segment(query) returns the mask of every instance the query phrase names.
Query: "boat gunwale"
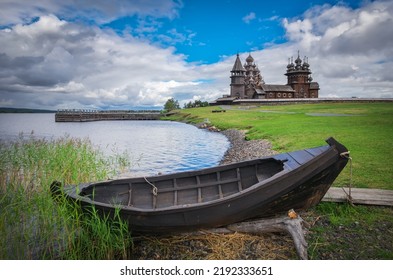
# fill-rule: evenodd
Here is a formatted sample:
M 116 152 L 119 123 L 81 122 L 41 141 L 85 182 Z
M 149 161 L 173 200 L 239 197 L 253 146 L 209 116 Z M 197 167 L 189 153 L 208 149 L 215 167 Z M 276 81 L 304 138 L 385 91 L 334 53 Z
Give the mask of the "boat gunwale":
M 326 147 L 328 148 L 303 164 L 299 164 L 296 168 L 289 168 L 282 160 L 284 169 L 270 177 L 256 183 L 248 188 L 222 198 L 216 199 L 211 201 L 195 203 L 175 205 L 161 208 L 142 208 L 119 204 L 111 204 L 93 200 L 88 197 L 79 195 L 82 190 L 95 184 L 101 186 L 115 182 L 128 182 L 133 179 L 143 179 L 143 177 L 138 177 L 134 178 L 111 180 L 97 183 L 83 184 L 76 186 L 70 191 L 67 193 L 74 199 L 95 206 L 110 209 L 114 209 L 118 208 L 125 211 L 148 215 L 149 214 L 156 214 L 176 212 L 180 210 L 187 210 L 192 211 L 199 208 L 209 207 L 213 207 L 217 205 L 230 202 L 237 199 L 241 196 L 250 195 L 254 192 L 263 188 L 267 188 L 276 183 L 300 172 L 327 155 L 332 152 L 338 156 L 338 152 L 335 145 L 325 145 L 316 147 L 314 148 L 321 148 Z M 202 169 L 194 171 L 188 171 L 158 176 L 154 176 L 146 177 L 146 179 L 154 181 L 154 178 L 159 178 L 163 180 L 167 178 L 173 179 L 174 175 L 176 178 L 188 176 L 198 176 L 196 175 L 211 173 L 224 170 L 229 166 L 235 166 L 240 163 L 244 163 L 244 166 L 253 162 L 257 163 L 259 161 L 266 159 L 272 159 L 276 156 L 285 157 L 286 154 L 289 158 L 291 152 L 276 155 L 264 157 L 256 159 L 209 168 Z M 307 149 L 299 150 L 300 151 L 304 151 Z

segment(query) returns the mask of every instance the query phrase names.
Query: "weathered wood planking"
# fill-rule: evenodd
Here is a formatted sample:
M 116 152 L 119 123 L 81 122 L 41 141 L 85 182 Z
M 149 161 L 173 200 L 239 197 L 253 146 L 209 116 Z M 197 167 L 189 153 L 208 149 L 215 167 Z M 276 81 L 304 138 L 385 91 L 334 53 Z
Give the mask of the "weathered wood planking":
M 386 206 L 393 206 L 393 190 L 372 189 L 356 188 L 351 188 L 352 203 L 357 204 L 375 205 Z M 328 191 L 323 198 L 322 201 L 333 202 L 343 202 L 347 201 L 347 194 L 349 194 L 349 188 L 344 188 L 344 191 L 342 188 L 332 187 Z

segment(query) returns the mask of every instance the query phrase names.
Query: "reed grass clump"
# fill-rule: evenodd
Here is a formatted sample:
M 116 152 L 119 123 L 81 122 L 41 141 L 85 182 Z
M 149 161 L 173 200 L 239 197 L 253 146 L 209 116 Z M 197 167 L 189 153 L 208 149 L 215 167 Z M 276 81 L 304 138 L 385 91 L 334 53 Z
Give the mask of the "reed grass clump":
M 18 141 L 11 143 L 7 142 L 0 143 L 0 236 L 0 259 L 110 259 L 127 258 L 128 251 L 132 243 L 126 224 L 119 218 L 119 213 L 115 214 L 115 219 L 101 218 L 93 208 L 90 212 L 82 212 L 79 205 L 66 202 L 64 198 L 56 201 L 52 198 L 49 188 L 54 179 L 65 184 L 75 184 L 106 179 L 116 174 L 116 169 L 120 165 L 127 164 L 127 160 L 122 157 L 104 157 L 100 151 L 94 149 L 88 139 L 83 140 L 66 137 L 54 140 L 45 140 L 21 136 Z

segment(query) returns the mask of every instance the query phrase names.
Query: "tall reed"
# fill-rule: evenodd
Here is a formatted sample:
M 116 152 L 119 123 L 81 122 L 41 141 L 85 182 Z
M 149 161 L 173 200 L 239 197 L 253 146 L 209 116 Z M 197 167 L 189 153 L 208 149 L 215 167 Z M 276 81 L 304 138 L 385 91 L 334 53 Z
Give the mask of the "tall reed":
M 0 259 L 108 259 L 127 258 L 132 241 L 126 225 L 117 214 L 114 220 L 100 217 L 92 208 L 91 213 L 84 213 L 80 210 L 78 205 L 71 205 L 63 201 L 56 202 L 52 199 L 49 188 L 52 182 L 56 180 L 66 184 L 75 184 L 106 179 L 115 175 L 116 169 L 120 165 L 128 164 L 126 157 L 104 157 L 102 153 L 95 149 L 87 139 L 82 140 L 66 137 L 55 140 L 45 140 L 21 136 L 18 141 L 10 143 L 0 143 Z

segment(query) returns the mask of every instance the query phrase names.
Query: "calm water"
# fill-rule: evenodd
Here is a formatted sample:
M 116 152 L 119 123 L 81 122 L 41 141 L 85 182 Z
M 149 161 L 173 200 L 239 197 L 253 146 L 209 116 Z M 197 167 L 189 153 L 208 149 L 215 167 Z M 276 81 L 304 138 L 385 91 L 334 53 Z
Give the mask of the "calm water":
M 218 165 L 224 154 L 229 147 L 229 142 L 226 137 L 220 134 L 199 129 L 193 126 L 177 122 L 157 121 L 104 121 L 81 123 L 55 123 L 54 114 L 0 114 L 0 140 L 17 140 L 21 133 L 28 136 L 33 133 L 34 137 L 49 139 L 54 139 L 68 135 L 74 138 L 89 138 L 92 143 L 107 155 L 121 154 L 126 153 L 130 157 L 132 164 L 130 174 L 134 176 L 143 175 L 153 175 L 159 173 L 165 174 L 180 171 L 194 170 Z

